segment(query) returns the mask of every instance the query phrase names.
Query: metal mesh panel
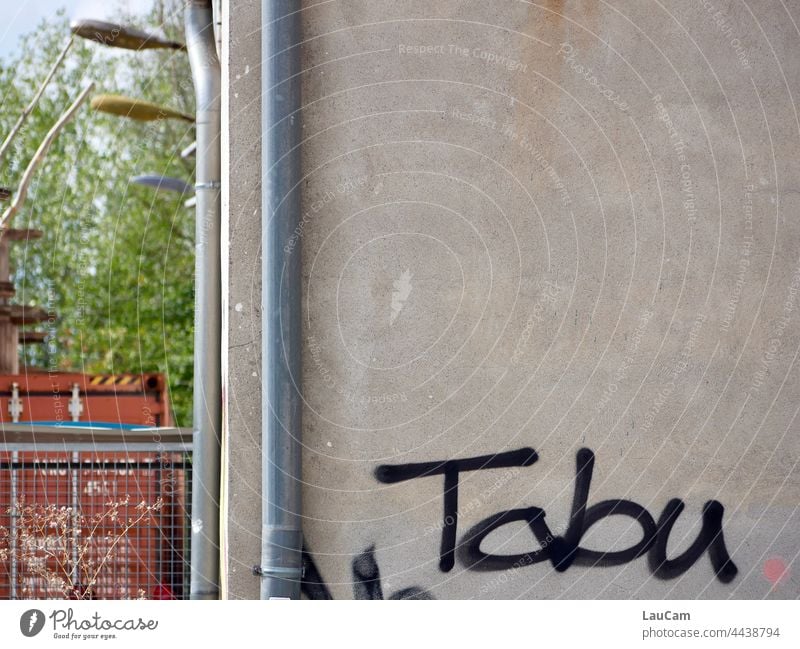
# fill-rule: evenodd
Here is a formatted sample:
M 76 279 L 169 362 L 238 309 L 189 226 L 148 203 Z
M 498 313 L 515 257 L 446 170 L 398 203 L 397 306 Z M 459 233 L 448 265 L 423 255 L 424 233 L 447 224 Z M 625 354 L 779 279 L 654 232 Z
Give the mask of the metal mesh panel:
M 189 511 L 191 500 L 191 466 L 188 453 L 151 450 L 103 451 L 100 443 L 94 451 L 0 451 L 0 599 L 62 598 L 77 599 L 181 599 L 189 597 Z

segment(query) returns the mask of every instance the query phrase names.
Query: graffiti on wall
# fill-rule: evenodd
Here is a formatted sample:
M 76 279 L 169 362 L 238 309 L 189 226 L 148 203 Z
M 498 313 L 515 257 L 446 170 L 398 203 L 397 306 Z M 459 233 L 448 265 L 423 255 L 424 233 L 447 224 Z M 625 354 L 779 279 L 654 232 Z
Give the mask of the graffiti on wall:
M 538 460 L 537 452 L 529 447 L 498 454 L 453 460 L 397 465 L 380 465 L 375 472 L 376 479 L 386 484 L 439 475 L 444 475 L 442 533 L 439 568 L 446 573 L 454 567 L 456 553 L 467 569 L 479 571 L 505 570 L 549 561 L 556 571 L 563 572 L 572 566 L 597 567 L 620 566 L 647 554 L 649 567 L 654 577 L 672 579 L 686 572 L 707 552 L 717 578 L 725 584 L 733 580 L 738 571 L 726 548 L 722 526 L 724 506 L 716 500 L 707 501 L 703 507 L 702 527 L 696 539 L 682 554 L 672 559 L 666 558 L 669 535 L 685 506 L 682 500 L 676 498 L 669 501 L 656 522 L 646 508 L 632 500 L 610 499 L 588 506 L 595 456 L 589 448 L 580 449 L 576 456 L 576 476 L 571 513 L 566 534 L 554 535 L 546 521 L 546 510 L 535 506 L 502 511 L 483 520 L 467 531 L 457 545 L 459 475 L 464 472 L 517 466 L 528 467 Z M 581 541 L 591 527 L 611 516 L 626 516 L 641 526 L 642 536 L 637 543 L 623 550 L 611 551 L 591 550 L 581 547 Z M 483 540 L 500 527 L 523 520 L 529 527 L 538 547 L 526 553 L 498 555 L 485 553 L 481 548 Z
M 458 541 L 459 481 L 461 473 L 502 468 L 529 467 L 538 461 L 538 455 L 531 447 L 490 455 L 409 464 L 379 465 L 375 471 L 376 480 L 384 484 L 393 484 L 440 475 L 443 479 L 443 510 L 438 568 L 445 573 L 452 570 L 457 559 L 467 569 L 473 571 L 503 571 L 548 562 L 556 572 L 563 572 L 574 566 L 590 568 L 621 566 L 646 555 L 649 571 L 657 578 L 666 580 L 681 577 L 707 553 L 713 571 L 720 582 L 729 584 L 739 572 L 727 550 L 723 530 L 724 505 L 713 499 L 703 505 L 700 531 L 686 550 L 674 558 L 668 558 L 667 551 L 670 535 L 686 504 L 679 498 L 670 499 L 656 520 L 645 507 L 631 500 L 610 499 L 588 506 L 596 455 L 589 448 L 581 448 L 576 455 L 576 473 L 570 517 L 564 535 L 554 535 L 546 519 L 547 513 L 543 508 L 532 506 L 500 511 L 475 524 Z M 591 528 L 610 516 L 626 517 L 639 526 L 642 537 L 634 544 L 620 550 L 597 550 L 581 547 L 581 541 Z M 354 558 L 351 565 L 354 595 L 358 599 L 384 599 L 374 545 Z M 511 554 L 491 554 L 482 549 L 483 541 L 496 530 L 510 524 L 524 522 L 530 530 L 533 547 L 527 552 Z M 311 599 L 330 599 L 330 594 L 309 552 L 304 552 L 304 591 Z M 428 591 L 415 587 L 393 593 L 389 599 L 431 599 Z
M 373 545 L 354 558 L 351 565 L 353 593 L 355 599 L 364 600 L 383 600 L 384 596 L 380 572 L 375 556 L 375 549 Z M 302 591 L 309 599 L 322 600 L 332 599 L 329 588 L 321 576 L 310 552 L 303 548 L 303 572 Z M 428 591 L 418 587 L 410 587 L 392 593 L 388 599 L 395 600 L 423 600 L 434 599 Z

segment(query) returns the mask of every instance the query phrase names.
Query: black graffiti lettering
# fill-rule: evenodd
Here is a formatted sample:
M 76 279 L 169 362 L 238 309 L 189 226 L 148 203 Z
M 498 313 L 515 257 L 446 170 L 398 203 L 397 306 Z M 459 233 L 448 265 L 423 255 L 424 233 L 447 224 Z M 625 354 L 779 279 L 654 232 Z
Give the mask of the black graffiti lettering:
M 459 470 L 452 463 L 448 462 L 444 475 L 444 503 L 443 507 L 444 515 L 440 553 L 440 569 L 446 573 L 454 567 L 454 554 L 456 542 L 457 528 L 458 498 Z
M 364 600 L 384 600 L 380 571 L 375 556 L 375 546 L 371 546 L 360 554 L 354 557 L 352 562 L 353 588 L 354 598 Z M 302 552 L 303 566 L 303 577 L 301 583 L 301 591 L 308 599 L 317 600 L 332 600 L 332 595 L 320 574 L 312 555 L 304 545 Z M 426 590 L 416 586 L 412 586 L 393 593 L 389 596 L 389 600 L 431 600 L 435 598 Z
M 554 536 L 546 522 L 546 511 L 537 507 L 521 508 L 501 512 L 485 519 L 466 532 L 457 550 L 459 560 L 469 569 L 476 571 L 500 571 L 532 565 L 549 559 L 556 571 L 563 572 L 573 565 L 585 567 L 607 567 L 623 565 L 648 553 L 648 564 L 653 574 L 660 579 L 670 579 L 683 575 L 707 550 L 715 573 L 722 583 L 729 583 L 738 572 L 726 549 L 722 528 L 724 508 L 718 501 L 710 501 L 704 506 L 702 528 L 697 538 L 685 552 L 675 559 L 667 561 L 666 550 L 669 536 L 676 520 L 685 506 L 676 498 L 668 503 L 657 524 L 646 508 L 630 500 L 614 499 L 603 501 L 587 508 L 594 463 L 594 454 L 588 449 L 581 449 L 577 455 L 576 481 L 569 524 L 564 536 Z M 598 551 L 580 547 L 581 540 L 592 526 L 611 516 L 626 516 L 637 522 L 642 530 L 642 538 L 631 547 L 615 551 Z M 480 546 L 486 537 L 499 528 L 516 521 L 526 521 L 540 547 L 527 553 L 509 554 L 490 554 L 483 551 Z
M 655 523 L 647 510 L 632 501 L 616 499 L 603 501 L 586 510 L 593 473 L 595 457 L 591 450 L 584 448 L 579 450 L 576 456 L 576 481 L 570 520 L 567 532 L 563 537 L 555 537 L 550 547 L 550 558 L 555 570 L 563 572 L 573 564 L 584 566 L 610 566 L 621 565 L 646 553 L 652 544 L 656 529 Z M 580 542 L 592 525 L 611 515 L 627 516 L 634 519 L 641 525 L 643 532 L 642 540 L 632 547 L 621 551 L 609 552 L 599 552 L 580 548 Z
M 623 550 L 611 552 L 601 552 L 579 548 L 574 565 L 589 567 L 609 567 L 622 565 L 646 554 L 653 544 L 656 536 L 656 525 L 652 517 L 644 507 L 632 501 L 614 499 L 601 502 L 587 509 L 582 536 L 593 525 L 603 519 L 614 515 L 627 516 L 638 522 L 642 528 L 643 535 L 641 540 L 633 546 Z
M 435 462 L 379 466 L 374 473 L 380 482 L 389 484 L 438 475 L 443 475 L 443 518 L 439 565 L 443 572 L 453 569 L 456 558 L 471 571 L 506 571 L 549 561 L 557 572 L 563 572 L 573 566 L 588 567 L 605 567 L 620 566 L 646 555 L 648 567 L 656 578 L 668 580 L 682 576 L 707 552 L 716 577 L 723 583 L 730 583 L 739 572 L 727 550 L 723 532 L 724 506 L 716 500 L 707 501 L 703 507 L 701 530 L 688 548 L 674 559 L 667 559 L 669 538 L 685 504 L 678 498 L 668 501 L 657 522 L 645 507 L 631 500 L 610 499 L 588 506 L 595 461 L 594 452 L 584 447 L 576 453 L 576 476 L 568 525 L 563 535 L 554 535 L 547 522 L 545 509 L 533 506 L 502 511 L 486 518 L 469 529 L 457 544 L 459 473 L 466 471 L 530 466 L 538 460 L 536 452 L 529 447 L 503 453 Z M 626 549 L 606 551 L 581 547 L 582 540 L 593 526 L 612 516 L 628 517 L 641 528 L 641 538 Z M 356 599 L 384 599 L 383 586 L 374 547 L 372 546 L 352 559 L 353 593 Z M 504 526 L 521 522 L 526 524 L 538 546 L 526 552 L 507 554 L 486 553 L 481 547 L 487 537 Z M 310 553 L 303 548 L 304 575 L 302 585 L 303 593 L 311 599 L 332 599 L 331 594 L 319 572 Z M 388 599 L 434 599 L 427 590 L 414 586 L 391 593 Z
M 380 465 L 375 471 L 376 480 L 386 484 L 391 484 L 413 479 L 440 475 L 444 475 L 443 503 L 443 522 L 440 552 L 440 569 L 447 573 L 454 567 L 458 514 L 458 494 L 459 476 L 461 472 L 490 469 L 531 466 L 539 458 L 533 448 L 523 448 L 517 450 L 496 454 L 436 462 L 428 462 L 397 465 Z
M 459 545 L 459 559 L 470 569 L 480 571 L 492 571 L 505 570 L 513 567 L 538 563 L 547 560 L 550 556 L 547 550 L 547 539 L 552 537 L 543 522 L 545 511 L 537 507 L 532 507 L 504 511 L 494 515 L 482 521 L 468 531 Z M 526 521 L 541 544 L 541 548 L 527 553 L 497 555 L 484 553 L 480 548 L 482 541 L 495 530 L 515 521 Z M 545 529 L 541 528 L 542 523 Z
M 375 547 L 371 546 L 364 552 L 353 559 L 352 564 L 353 584 L 354 598 L 362 600 L 383 600 L 383 595 L 379 569 L 374 555 Z
M 392 594 L 389 598 L 391 600 L 432 600 L 436 599 L 426 590 L 418 587 L 410 587 Z
M 302 547 L 302 556 L 303 576 L 301 582 L 301 592 L 307 596 L 310 600 L 332 600 L 331 594 L 320 574 L 312 556 L 305 546 Z
M 576 457 L 576 480 L 569 526 L 563 537 L 555 537 L 550 545 L 550 558 L 555 569 L 560 572 L 566 571 L 576 558 L 581 538 L 584 532 L 586 509 L 593 471 L 594 463 L 594 454 L 588 449 L 580 449 Z M 544 524 L 544 512 L 542 512 L 542 524 Z
M 678 499 L 672 499 L 666 506 L 658 522 L 658 534 L 652 550 L 649 555 L 649 566 L 654 575 L 663 579 L 674 579 L 686 572 L 700 557 L 707 549 L 715 573 L 721 582 L 730 583 L 739 571 L 731 559 L 726 548 L 722 528 L 722 522 L 724 507 L 718 502 L 713 500 L 705 503 L 703 510 L 703 520 L 700 532 L 695 540 L 687 550 L 677 558 L 670 560 L 666 558 L 668 538 L 674 525 L 684 508 L 684 503 Z

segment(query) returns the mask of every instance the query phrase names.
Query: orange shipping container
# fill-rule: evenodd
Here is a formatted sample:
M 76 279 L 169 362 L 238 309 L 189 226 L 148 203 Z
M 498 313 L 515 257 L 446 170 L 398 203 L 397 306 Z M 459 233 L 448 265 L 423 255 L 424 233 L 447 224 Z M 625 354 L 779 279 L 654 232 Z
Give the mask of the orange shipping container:
M 77 421 L 108 422 L 163 427 L 173 425 L 164 375 L 156 373 L 136 374 L 100 375 L 42 371 L 16 375 L 0 375 L 0 423 L 35 421 L 62 422 Z M 15 419 L 14 412 L 18 405 L 21 409 Z

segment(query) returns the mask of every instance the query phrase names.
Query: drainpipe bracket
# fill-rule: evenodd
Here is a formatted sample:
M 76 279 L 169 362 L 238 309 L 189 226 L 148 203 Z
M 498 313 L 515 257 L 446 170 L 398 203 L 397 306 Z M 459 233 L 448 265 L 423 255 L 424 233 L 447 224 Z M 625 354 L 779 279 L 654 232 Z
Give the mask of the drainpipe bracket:
M 279 567 L 275 566 L 271 567 L 264 567 L 257 565 L 253 567 L 253 575 L 265 578 L 272 578 L 285 579 L 291 581 L 300 581 L 305 575 L 305 571 L 303 567 L 298 568 L 286 567 Z

